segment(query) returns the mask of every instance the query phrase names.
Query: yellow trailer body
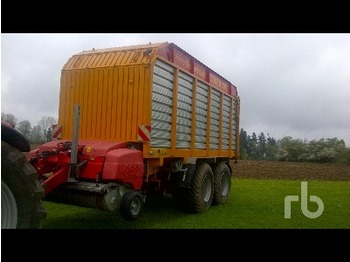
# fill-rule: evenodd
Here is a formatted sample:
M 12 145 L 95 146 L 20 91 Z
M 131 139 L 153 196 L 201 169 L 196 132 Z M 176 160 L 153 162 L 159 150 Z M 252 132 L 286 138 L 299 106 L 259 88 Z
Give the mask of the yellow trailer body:
M 80 104 L 80 118 L 79 139 L 94 140 L 124 141 L 141 145 L 143 157 L 149 161 L 150 165 L 160 165 L 168 159 L 179 158 L 186 162 L 191 158 L 221 157 L 232 159 L 238 159 L 240 101 L 236 86 L 173 43 L 163 42 L 113 48 L 84 51 L 74 55 L 66 62 L 61 73 L 61 85 L 59 107 L 59 124 L 62 128 L 61 139 L 71 139 L 73 130 L 73 112 L 74 104 Z

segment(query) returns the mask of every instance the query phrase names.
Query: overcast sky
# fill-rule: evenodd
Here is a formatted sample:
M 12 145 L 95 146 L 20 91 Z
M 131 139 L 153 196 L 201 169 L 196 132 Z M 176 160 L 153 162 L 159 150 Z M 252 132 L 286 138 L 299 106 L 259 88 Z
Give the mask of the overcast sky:
M 154 42 L 172 42 L 237 86 L 241 102 L 241 111 L 240 126 L 250 134 L 263 132 L 277 139 L 287 136 L 309 140 L 336 137 L 345 141 L 348 147 L 350 146 L 350 34 L 326 34 L 306 33 L 270 34 L 266 33 L 256 34 L 211 34 L 153 34 L 122 34 L 115 33 L 111 34 L 1 34 L 1 112 L 14 114 L 18 121 L 29 120 L 34 127 L 43 115 L 58 118 L 59 87 L 61 70 L 66 61 L 73 55 L 82 51 L 94 48 L 105 48 Z

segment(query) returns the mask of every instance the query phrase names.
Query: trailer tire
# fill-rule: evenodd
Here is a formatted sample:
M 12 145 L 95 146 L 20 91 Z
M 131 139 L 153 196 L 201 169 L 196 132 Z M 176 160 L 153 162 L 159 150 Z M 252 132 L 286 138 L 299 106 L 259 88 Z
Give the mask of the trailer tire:
M 19 151 L 7 143 L 2 140 L 1 155 L 1 220 L 1 229 L 36 229 L 41 228 L 41 220 L 45 218 L 46 216 L 42 200 L 44 196 L 44 190 L 37 179 L 37 171 L 28 161 L 23 153 Z
M 190 210 L 196 213 L 201 213 L 207 211 L 211 205 L 213 198 L 214 186 L 214 182 L 213 173 L 211 168 L 209 164 L 205 162 L 200 162 L 202 163 L 197 164 L 197 167 L 194 173 L 192 182 L 191 187 L 189 190 L 189 198 L 188 196 Z
M 228 166 L 225 162 L 221 162 L 213 167 L 214 182 L 214 186 L 213 205 L 217 205 L 225 203 L 228 199 L 230 194 L 231 186 L 231 174 L 230 170 Z
M 120 211 L 121 216 L 125 219 L 131 221 L 136 220 L 140 215 L 142 211 L 143 207 L 143 199 L 141 194 L 135 191 L 127 191 L 123 196 L 121 200 Z

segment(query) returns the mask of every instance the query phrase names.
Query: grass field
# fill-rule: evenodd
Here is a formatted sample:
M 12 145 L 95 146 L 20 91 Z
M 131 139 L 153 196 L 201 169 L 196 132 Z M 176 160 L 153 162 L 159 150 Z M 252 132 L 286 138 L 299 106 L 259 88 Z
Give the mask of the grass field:
M 268 162 L 263 161 L 241 161 L 232 164 L 234 175 L 230 198 L 226 205 L 212 206 L 207 212 L 199 214 L 188 214 L 176 209 L 170 195 L 156 198 L 147 198 L 142 215 L 138 220 L 132 222 L 123 220 L 119 214 L 94 209 L 47 202 L 44 203 L 48 216 L 42 223 L 43 229 L 186 229 L 350 229 L 350 165 L 302 163 Z M 307 182 L 307 210 L 315 215 L 319 207 L 315 201 L 310 201 L 310 196 L 318 197 L 322 202 L 325 209 L 314 219 L 303 214 L 301 207 L 301 182 Z M 291 218 L 285 218 L 285 205 L 284 201 L 286 196 L 298 196 L 300 201 L 292 201 L 290 208 Z

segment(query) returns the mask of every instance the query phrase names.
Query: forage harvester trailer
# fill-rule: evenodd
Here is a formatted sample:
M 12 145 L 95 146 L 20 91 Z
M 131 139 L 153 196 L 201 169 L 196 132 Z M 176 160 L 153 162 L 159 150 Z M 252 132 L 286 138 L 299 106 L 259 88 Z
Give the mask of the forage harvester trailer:
M 139 217 L 147 196 L 168 194 L 172 196 L 179 206 L 191 212 L 205 212 L 213 204 L 223 204 L 229 199 L 233 171 L 230 162 L 238 159 L 240 102 L 236 86 L 173 43 L 163 42 L 104 49 L 94 49 L 78 53 L 69 58 L 61 72 L 58 124 L 53 127 L 53 140 L 28 153 L 28 159 L 38 172 L 38 178 L 45 191 L 45 200 L 118 212 L 127 220 L 133 220 Z

